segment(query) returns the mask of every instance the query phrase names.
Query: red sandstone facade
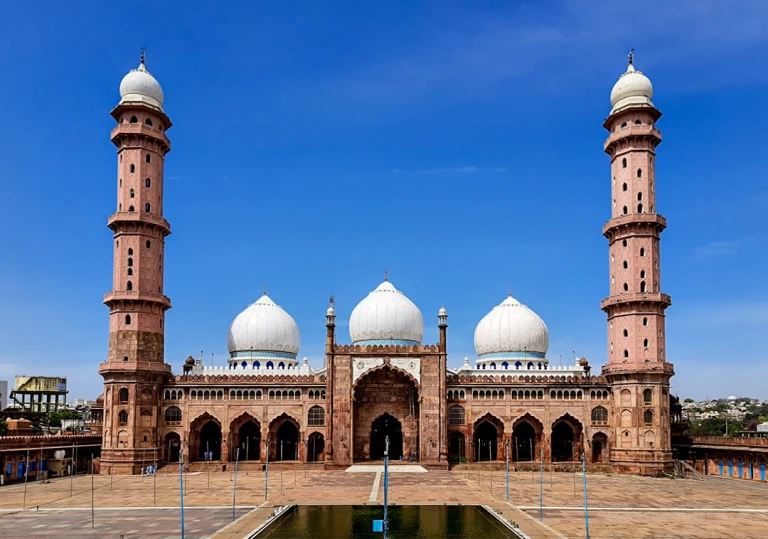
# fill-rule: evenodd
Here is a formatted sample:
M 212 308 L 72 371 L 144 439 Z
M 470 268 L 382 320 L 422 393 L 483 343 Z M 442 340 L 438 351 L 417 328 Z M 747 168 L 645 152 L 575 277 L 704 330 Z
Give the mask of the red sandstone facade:
M 110 309 L 110 340 L 108 360 L 99 367 L 105 381 L 102 469 L 109 474 L 137 473 L 151 455 L 162 463 L 203 460 L 232 461 L 298 460 L 339 467 L 382 458 L 384 437 L 390 437 L 391 457 L 415 460 L 429 467 L 446 467 L 452 462 L 487 460 L 570 462 L 581 458 L 629 473 L 653 474 L 671 467 L 669 397 L 669 379 L 674 373 L 664 354 L 664 311 L 671 301 L 660 290 L 659 235 L 666 221 L 655 213 L 655 148 L 662 138 L 654 124 L 661 114 L 650 104 L 650 82 L 631 67 L 614 89 L 613 110 L 604 124 L 610 133 L 604 149 L 611 157 L 613 212 L 603 231 L 609 242 L 611 287 L 602 307 L 608 315 L 609 361 L 600 376 L 594 376 L 585 358 L 568 367 L 550 367 L 544 355 L 549 342 L 546 327 L 536 338 L 542 350 L 523 347 L 483 351 L 475 369 L 466 364 L 455 371 L 447 367 L 448 315 L 443 308 L 438 315 L 439 343 L 423 345 L 410 328 L 399 328 L 403 335 L 376 340 L 377 327 L 361 328 L 372 336 L 353 338 L 353 344 L 338 344 L 333 301 L 326 317 L 325 367 L 315 370 L 295 360 L 298 342 L 274 343 L 262 339 L 260 346 L 238 347 L 238 334 L 232 330 L 228 368 L 205 368 L 198 359 L 188 358 L 179 376 L 164 361 L 163 320 L 171 301 L 163 294 L 163 249 L 170 227 L 162 216 L 163 163 L 170 146 L 166 133 L 171 124 L 162 107 L 162 92 L 143 67 L 127 76 L 120 105 L 111 113 L 118 123 L 111 136 L 118 149 L 118 208 L 108 221 L 115 234 L 114 287 L 104 300 Z M 266 295 L 251 306 L 280 312 L 279 324 L 294 322 Z M 406 301 L 386 281 L 370 295 Z M 522 313 L 524 307 L 511 297 L 499 306 L 506 315 Z M 539 324 L 526 313 L 527 324 Z

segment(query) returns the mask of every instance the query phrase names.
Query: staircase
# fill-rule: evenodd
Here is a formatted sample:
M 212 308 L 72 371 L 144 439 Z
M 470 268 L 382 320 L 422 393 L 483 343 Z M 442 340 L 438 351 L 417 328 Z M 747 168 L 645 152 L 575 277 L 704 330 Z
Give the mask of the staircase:
M 704 475 L 699 472 L 692 466 L 688 462 L 681 460 L 674 460 L 674 476 L 681 478 L 689 478 L 697 480 L 704 480 Z

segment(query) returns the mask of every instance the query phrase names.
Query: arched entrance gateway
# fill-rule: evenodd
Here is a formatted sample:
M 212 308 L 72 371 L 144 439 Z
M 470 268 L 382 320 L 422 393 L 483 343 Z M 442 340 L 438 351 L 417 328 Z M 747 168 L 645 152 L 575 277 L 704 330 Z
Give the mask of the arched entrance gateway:
M 529 414 L 525 415 L 517 419 L 513 425 L 513 430 L 511 443 L 512 447 L 512 457 L 515 462 L 539 460 L 541 455 L 540 443 L 543 426 L 537 419 Z
M 318 432 L 314 432 L 307 438 L 307 462 L 316 462 L 325 460 L 324 448 L 324 436 Z
M 270 460 L 278 461 L 279 460 L 291 461 L 298 460 L 299 454 L 299 445 L 300 435 L 299 423 L 292 417 L 284 413 L 272 421 L 270 425 Z
M 390 458 L 419 459 L 419 385 L 408 373 L 386 364 L 367 372 L 357 381 L 354 388 L 353 419 L 353 458 L 357 461 L 373 459 L 378 460 L 383 458 L 385 435 L 390 437 Z
M 386 412 L 374 420 L 371 426 L 370 441 L 370 460 L 383 460 L 386 446 L 386 439 L 389 438 L 389 459 L 398 460 L 403 457 L 403 438 L 402 425 L 398 420 Z
M 179 434 L 175 432 L 171 432 L 165 435 L 163 449 L 165 453 L 165 462 L 168 463 L 178 462 L 181 448 L 181 439 Z
M 458 431 L 453 431 L 448 434 L 448 451 L 449 461 L 455 463 L 466 461 L 466 440 L 464 434 Z
M 261 456 L 261 425 L 254 417 L 247 413 L 245 413 L 233 421 L 230 426 L 230 445 L 231 451 L 230 460 L 233 461 L 238 458 L 242 461 L 247 461 L 260 460 Z M 237 452 L 239 449 L 239 457 Z
M 580 422 L 568 414 L 566 414 L 553 423 L 551 438 L 552 442 L 552 462 L 570 461 L 578 459 L 581 453 L 581 446 L 580 442 L 582 433 L 582 427 Z
M 608 462 L 608 438 L 603 432 L 597 432 L 592 439 L 592 457 L 591 462 L 595 463 Z
M 212 452 L 212 460 L 219 460 L 221 456 L 222 430 L 219 421 L 207 412 L 194 420 L 190 426 L 189 449 L 189 460 L 203 460 L 206 451 Z
M 494 461 L 498 459 L 499 447 L 503 438 L 503 423 L 497 418 L 490 414 L 486 414 L 475 422 L 473 445 L 474 454 L 476 462 L 483 461 Z

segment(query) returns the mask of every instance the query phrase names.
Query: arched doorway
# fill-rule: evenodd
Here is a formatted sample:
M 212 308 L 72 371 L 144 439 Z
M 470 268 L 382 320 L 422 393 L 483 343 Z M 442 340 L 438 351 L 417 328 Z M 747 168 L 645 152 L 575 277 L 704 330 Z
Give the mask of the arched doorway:
M 448 434 L 448 452 L 449 462 L 458 463 L 466 460 L 466 445 L 465 447 L 466 440 L 464 434 L 458 431 L 453 431 Z
M 388 413 L 384 413 L 372 422 L 370 433 L 370 460 L 383 460 L 384 456 L 386 438 L 389 437 L 389 456 L 390 460 L 400 460 L 403 456 L 403 437 L 402 426 L 400 422 Z
M 378 435 L 373 435 L 373 422 L 385 414 L 400 426 L 399 436 L 400 442 L 395 439 L 398 435 L 394 430 L 390 436 L 391 451 L 390 458 L 409 458 L 420 460 L 419 448 L 420 392 L 418 384 L 409 374 L 388 364 L 384 364 L 365 373 L 354 385 L 352 458 L 356 461 L 364 461 L 383 458 L 383 443 Z M 386 429 L 395 424 L 390 422 Z M 385 428 L 383 424 L 376 428 Z M 375 449 L 374 442 L 378 445 Z
M 219 421 L 209 413 L 204 413 L 193 421 L 190 426 L 188 445 L 189 456 L 183 460 L 195 461 L 194 460 L 204 460 L 206 451 L 210 451 L 212 454 L 211 460 L 219 460 L 221 456 L 222 430 Z
M 219 460 L 221 455 L 221 446 L 222 436 L 221 427 L 215 421 L 211 420 L 206 422 L 200 430 L 200 441 L 198 449 L 198 458 L 203 459 L 206 451 L 212 453 L 211 460 Z
M 270 460 L 280 461 L 278 460 L 291 461 L 298 460 L 298 454 L 300 435 L 298 422 L 293 418 L 287 414 L 283 414 L 271 422 L 270 429 L 270 437 L 271 441 L 270 454 Z
M 254 460 L 258 461 L 260 459 L 261 437 L 260 426 L 256 420 L 248 420 L 242 424 L 238 430 L 238 446 L 240 450 L 240 460 L 250 461 Z
M 593 436 L 592 443 L 592 458 L 591 463 L 608 462 L 608 457 L 607 453 L 608 449 L 608 441 L 607 436 L 603 433 L 597 433 Z
M 551 439 L 552 443 L 552 462 L 570 461 L 578 459 L 581 453 L 581 447 L 579 442 L 582 431 L 581 423 L 577 420 L 568 414 L 566 414 L 554 422 L 552 429 Z
M 165 435 L 163 450 L 165 453 L 165 462 L 167 463 L 178 462 L 181 448 L 181 439 L 179 433 L 171 432 Z
M 532 461 L 536 460 L 537 452 L 537 438 L 535 428 L 527 421 L 520 421 L 513 429 L 513 454 L 515 462 L 526 461 Z
M 475 423 L 473 445 L 475 461 L 493 461 L 497 460 L 498 454 L 498 446 L 503 434 L 503 424 L 495 417 L 490 414 L 486 414 Z
M 324 435 L 318 432 L 314 432 L 308 437 L 307 446 L 307 462 L 318 462 L 324 460 Z

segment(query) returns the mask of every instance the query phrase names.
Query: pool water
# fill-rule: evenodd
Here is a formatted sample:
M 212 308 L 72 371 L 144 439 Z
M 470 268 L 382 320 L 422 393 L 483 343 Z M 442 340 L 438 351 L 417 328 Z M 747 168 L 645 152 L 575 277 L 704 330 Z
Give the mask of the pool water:
M 480 506 L 389 506 L 389 539 L 483 539 L 512 538 L 517 537 Z M 373 520 L 383 518 L 383 506 L 299 506 L 284 515 L 258 535 L 258 539 L 344 539 L 383 538 L 382 532 L 373 532 Z

